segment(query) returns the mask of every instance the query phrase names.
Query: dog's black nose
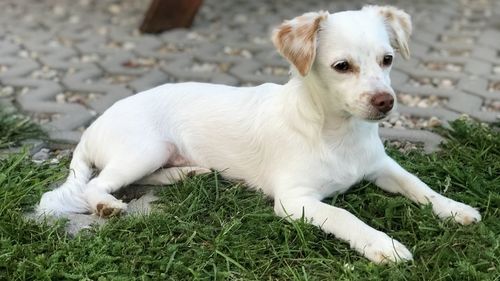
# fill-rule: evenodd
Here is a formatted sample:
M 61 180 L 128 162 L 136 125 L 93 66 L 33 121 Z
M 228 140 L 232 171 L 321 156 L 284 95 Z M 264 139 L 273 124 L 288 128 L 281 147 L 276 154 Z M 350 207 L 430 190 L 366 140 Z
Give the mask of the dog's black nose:
M 382 93 L 377 93 L 373 95 L 370 101 L 372 106 L 373 106 L 378 110 L 383 113 L 387 113 L 388 112 L 393 108 L 394 103 L 394 99 L 391 94 L 384 92 L 380 92 Z

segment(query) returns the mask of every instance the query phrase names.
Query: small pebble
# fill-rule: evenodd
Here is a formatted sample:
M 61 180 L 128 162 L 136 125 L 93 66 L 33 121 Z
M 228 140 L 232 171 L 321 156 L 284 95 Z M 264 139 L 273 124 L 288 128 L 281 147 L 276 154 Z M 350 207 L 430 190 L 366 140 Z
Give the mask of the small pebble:
M 238 14 L 234 17 L 234 21 L 237 23 L 241 23 L 239 24 L 246 23 L 248 22 L 248 18 L 247 15 L 242 14 Z
M 121 8 L 120 6 L 116 4 L 113 4 L 108 7 L 108 10 L 111 14 L 116 15 L 120 13 L 121 12 Z
M 195 63 L 190 69 L 191 71 L 196 72 L 217 72 L 218 68 L 217 64 L 213 63 Z
M 441 106 L 447 103 L 449 99 L 443 98 L 441 98 L 434 95 L 428 96 L 422 96 L 414 95 L 403 93 L 398 93 L 397 96 L 400 103 L 407 106 L 414 107 L 426 108 L 431 107 L 436 107 Z
M 53 6 L 52 12 L 53 10 L 54 15 L 58 16 L 62 16 L 66 14 L 66 10 L 63 6 L 58 5 L 54 7 Z
M 72 24 L 76 24 L 80 23 L 80 17 L 76 16 L 72 16 L 69 18 L 69 22 Z
M 393 140 L 388 142 L 389 145 L 395 147 L 399 151 L 403 153 L 407 152 L 412 150 L 421 149 L 423 145 L 420 143 L 415 143 L 407 141 L 401 140 Z
M 10 86 L 8 86 L 0 88 L 0 97 L 7 97 L 11 96 L 14 92 L 14 88 Z
M 491 82 L 488 89 L 490 92 L 499 91 L 500 91 L 500 81 L 493 81 L 495 82 Z
M 500 112 L 500 101 L 496 100 L 495 101 L 487 100 L 487 102 L 486 100 L 481 108 L 481 111 L 492 112 Z
M 424 118 L 405 115 L 402 115 L 397 113 L 393 113 L 389 118 L 381 122 L 380 126 L 385 128 L 408 129 L 420 129 L 436 127 L 441 125 L 442 121 L 437 117 Z
M 125 42 L 123 45 L 123 49 L 126 50 L 131 50 L 135 48 L 135 46 L 136 48 L 135 43 L 131 42 Z
M 34 161 L 43 162 L 49 159 L 49 154 L 50 150 L 46 148 L 43 148 L 32 156 L 32 160 Z
M 58 93 L 60 94 L 57 94 L 55 98 L 56 98 L 56 102 L 60 104 L 62 104 L 66 103 L 66 98 L 64 94 L 62 93 Z
M 434 117 L 434 116 L 430 118 L 428 122 L 428 126 L 432 128 L 435 127 L 441 126 L 442 124 L 441 120 L 436 117 Z

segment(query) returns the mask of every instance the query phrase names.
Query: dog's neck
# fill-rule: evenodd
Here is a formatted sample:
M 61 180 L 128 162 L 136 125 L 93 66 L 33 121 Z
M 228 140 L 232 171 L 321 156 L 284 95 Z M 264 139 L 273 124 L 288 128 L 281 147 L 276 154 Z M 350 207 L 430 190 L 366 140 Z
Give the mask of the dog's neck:
M 354 132 L 357 130 L 352 130 L 352 126 L 363 127 L 377 127 L 376 123 L 368 122 L 351 116 L 340 108 L 336 108 L 331 103 L 326 100 L 327 95 L 331 94 L 325 86 L 314 75 L 310 75 L 303 77 L 294 73 L 289 82 L 284 85 L 283 95 L 285 116 L 290 120 L 290 124 L 296 129 L 308 138 L 321 138 L 327 136 L 342 135 L 348 132 Z

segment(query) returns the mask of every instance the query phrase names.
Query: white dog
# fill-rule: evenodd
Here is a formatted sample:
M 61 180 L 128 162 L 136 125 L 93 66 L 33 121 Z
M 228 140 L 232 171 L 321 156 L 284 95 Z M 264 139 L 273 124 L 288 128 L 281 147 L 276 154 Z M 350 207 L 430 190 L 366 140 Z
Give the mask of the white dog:
M 274 209 L 277 215 L 293 219 L 304 217 L 311 223 L 334 235 L 374 262 L 379 263 L 413 259 L 407 248 L 384 233 L 369 226 L 347 211 L 324 203 L 322 199 L 347 189 L 362 179 L 370 180 L 384 190 L 401 194 L 418 203 L 431 205 L 436 215 L 444 219 L 450 217 L 464 225 L 481 220 L 478 210 L 438 194 L 387 156 L 378 134 L 378 121 L 388 115 L 394 107 L 395 95 L 390 85 L 389 73 L 396 50 L 406 59 L 409 55 L 408 40 L 412 29 L 409 15 L 393 7 L 366 6 L 361 10 L 335 13 L 319 12 L 307 13 L 284 23 L 275 30 L 272 40 L 278 51 L 292 64 L 292 77 L 286 85 L 266 84 L 255 87 L 236 87 L 199 83 L 166 84 L 119 101 L 110 108 L 87 129 L 74 152 L 67 181 L 60 187 L 44 194 L 38 207 L 38 212 L 58 215 L 69 212 L 94 212 L 101 216 L 115 215 L 126 209 L 127 205 L 110 194 L 125 186 L 138 181 L 153 184 L 169 184 L 181 179 L 188 173 L 206 173 L 213 169 L 220 171 L 227 178 L 244 180 L 249 187 L 259 189 L 274 199 Z M 101 171 L 97 177 L 92 177 L 92 166 Z

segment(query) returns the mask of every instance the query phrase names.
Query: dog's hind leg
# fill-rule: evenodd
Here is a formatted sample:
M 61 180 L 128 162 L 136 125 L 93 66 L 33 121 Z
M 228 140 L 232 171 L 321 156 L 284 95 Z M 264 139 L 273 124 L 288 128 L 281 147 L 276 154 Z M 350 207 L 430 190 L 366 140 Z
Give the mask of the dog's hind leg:
M 212 172 L 208 168 L 189 166 L 185 167 L 177 167 L 163 168 L 144 178 L 136 182 L 137 184 L 144 185 L 166 185 L 173 184 L 187 177 L 203 174 Z
M 173 150 L 163 144 L 157 145 L 151 144 L 145 149 L 118 153 L 106 163 L 99 175 L 90 181 L 84 191 L 84 197 L 87 201 L 90 208 L 93 212 L 102 217 L 107 217 L 117 215 L 126 210 L 127 205 L 110 194 L 115 192 L 122 187 L 133 183 L 157 170 L 167 162 Z

